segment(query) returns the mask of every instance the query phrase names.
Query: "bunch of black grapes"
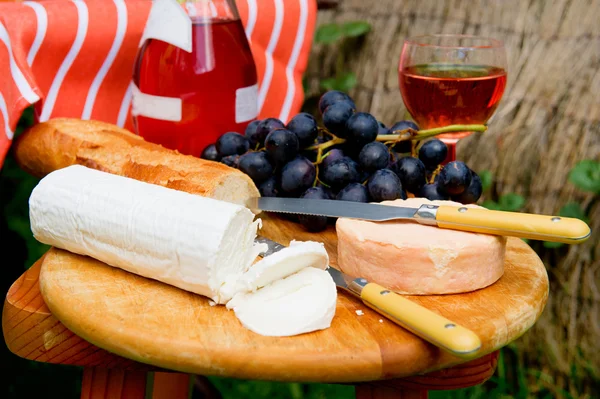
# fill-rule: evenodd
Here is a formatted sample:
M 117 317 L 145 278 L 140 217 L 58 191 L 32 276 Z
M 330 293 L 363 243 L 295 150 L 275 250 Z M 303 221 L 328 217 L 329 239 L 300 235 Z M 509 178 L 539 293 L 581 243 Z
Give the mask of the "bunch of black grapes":
M 388 128 L 371 114 L 357 111 L 354 101 L 345 93 L 338 91 L 329 91 L 320 98 L 319 107 L 324 127 L 320 127 L 314 117 L 307 113 L 298 113 L 286 125 L 276 117 L 253 121 L 248 125 L 244 135 L 236 132 L 225 133 L 213 144 L 204 149 L 201 158 L 220 162 L 243 171 L 252 179 L 263 197 L 288 197 L 365 202 L 377 202 L 407 198 L 408 194 L 433 200 L 451 200 L 465 204 L 475 203 L 481 195 L 482 187 L 479 176 L 459 160 L 441 166 L 447 155 L 447 146 L 438 139 L 434 138 L 421 142 L 414 140 L 399 141 L 387 140 L 385 136 L 409 130 L 418 131 L 419 127 L 411 121 L 402 120 Z M 294 219 L 310 231 L 319 231 L 326 228 L 328 221 L 327 217 L 301 215 Z

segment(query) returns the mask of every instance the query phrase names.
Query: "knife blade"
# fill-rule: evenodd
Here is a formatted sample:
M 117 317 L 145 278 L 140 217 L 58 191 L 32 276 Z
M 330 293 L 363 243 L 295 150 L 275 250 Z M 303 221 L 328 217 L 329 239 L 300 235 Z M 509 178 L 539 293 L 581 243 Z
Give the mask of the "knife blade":
M 370 282 L 363 278 L 353 278 L 330 266 L 326 270 L 331 276 L 337 287 L 351 294 L 359 299 L 367 306 L 383 316 L 430 343 L 458 357 L 465 358 L 472 358 L 481 348 L 480 338 L 472 331 L 422 306 L 375 283 Z M 259 255 L 263 257 L 286 247 L 265 237 L 260 236 L 254 241 L 267 244 L 268 250 Z
M 491 210 L 474 207 L 425 204 L 418 208 L 393 206 L 374 203 L 364 203 L 345 201 L 297 198 L 251 197 L 246 204 L 250 209 L 281 213 L 291 213 L 332 217 L 357 219 L 380 222 L 395 220 L 406 220 L 447 229 L 523 238 L 572 244 L 578 244 L 587 240 L 591 234 L 591 228 L 580 219 L 558 216 Z

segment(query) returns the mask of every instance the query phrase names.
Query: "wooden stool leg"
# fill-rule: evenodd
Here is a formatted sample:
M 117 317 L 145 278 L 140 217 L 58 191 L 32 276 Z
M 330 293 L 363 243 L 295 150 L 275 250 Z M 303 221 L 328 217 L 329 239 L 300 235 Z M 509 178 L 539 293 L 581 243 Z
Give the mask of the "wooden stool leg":
M 372 384 L 360 384 L 355 387 L 356 391 L 355 395 L 357 399 L 427 399 L 429 393 L 425 390 L 401 389 L 384 386 L 380 386 Z
M 81 394 L 81 399 L 144 399 L 146 390 L 146 372 L 142 371 L 133 372 L 116 369 L 94 368 L 85 368 L 83 376 Z
M 126 371 L 117 369 L 95 368 L 85 368 L 83 377 L 81 393 L 81 399 L 145 399 L 147 387 L 151 390 L 152 394 L 151 399 L 188 399 L 191 383 L 191 376 L 187 374 L 162 372 L 148 373 L 144 371 Z M 147 384 L 149 378 L 151 384 Z
M 188 374 L 178 373 L 155 372 L 154 377 L 152 393 L 152 399 L 186 399 L 188 398 L 192 380 L 192 376 Z

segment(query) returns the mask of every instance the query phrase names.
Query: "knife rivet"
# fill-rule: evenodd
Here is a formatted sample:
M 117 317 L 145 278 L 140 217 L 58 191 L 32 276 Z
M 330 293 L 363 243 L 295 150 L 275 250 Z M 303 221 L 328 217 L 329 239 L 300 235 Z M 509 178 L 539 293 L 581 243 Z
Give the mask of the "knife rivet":
M 390 291 L 388 290 L 384 290 L 380 292 L 380 295 L 386 295 L 390 293 Z
M 456 327 L 456 325 L 451 323 L 447 324 L 446 323 L 445 328 L 452 328 Z
M 561 220 L 561 218 L 559 217 L 555 217 L 551 218 L 552 223 L 553 222 L 557 222 Z
M 467 211 L 467 208 L 465 207 L 461 207 L 457 210 L 461 213 L 463 213 Z

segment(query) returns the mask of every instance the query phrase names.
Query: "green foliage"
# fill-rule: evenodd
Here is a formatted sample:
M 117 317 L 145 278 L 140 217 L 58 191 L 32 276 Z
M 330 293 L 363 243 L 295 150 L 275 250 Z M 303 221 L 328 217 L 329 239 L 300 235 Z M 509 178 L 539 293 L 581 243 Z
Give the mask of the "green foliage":
M 315 34 L 315 42 L 321 44 L 332 44 L 336 42 L 341 39 L 343 34 L 340 25 L 333 23 L 320 25 Z
M 497 202 L 492 200 L 485 200 L 481 205 L 492 210 L 498 210 L 502 211 L 515 212 L 520 211 L 523 207 L 525 203 L 525 199 L 523 196 L 513 193 L 508 193 L 500 196 Z
M 600 194 L 600 162 L 590 159 L 579 161 L 570 172 L 568 178 L 570 182 L 577 186 L 580 190 L 596 194 Z
M 9 229 L 15 233 L 24 240 L 27 248 L 27 258 L 24 263 L 25 268 L 29 267 L 45 253 L 49 248 L 49 246 L 42 244 L 33 238 L 30 227 L 29 216 L 28 199 L 33 189 L 37 184 L 39 180 L 22 170 L 16 163 L 13 157 L 9 156 L 6 159 L 1 171 L 2 179 L 0 182 L 0 202 L 3 206 L 3 216 Z M 18 124 L 15 134 L 15 138 L 27 128 L 33 125 L 34 118 L 32 108 L 27 108 L 23 114 Z
M 341 31 L 345 37 L 359 37 L 366 34 L 371 30 L 371 26 L 368 22 L 362 21 L 352 21 L 344 23 L 341 27 Z
M 320 86 L 325 90 L 338 90 L 346 92 L 352 88 L 356 85 L 357 81 L 355 74 L 349 72 L 347 72 L 336 78 L 337 77 L 328 78 L 321 81 Z
M 337 90 L 347 92 L 356 86 L 357 82 L 356 74 L 344 70 L 346 53 L 354 48 L 354 41 L 364 36 L 371 30 L 371 26 L 368 22 L 362 21 L 350 21 L 339 24 L 335 23 L 322 24 L 316 31 L 315 36 L 315 43 L 319 44 L 328 45 L 340 44 L 337 56 L 335 76 L 324 79 L 320 82 L 320 88 L 326 91 Z

